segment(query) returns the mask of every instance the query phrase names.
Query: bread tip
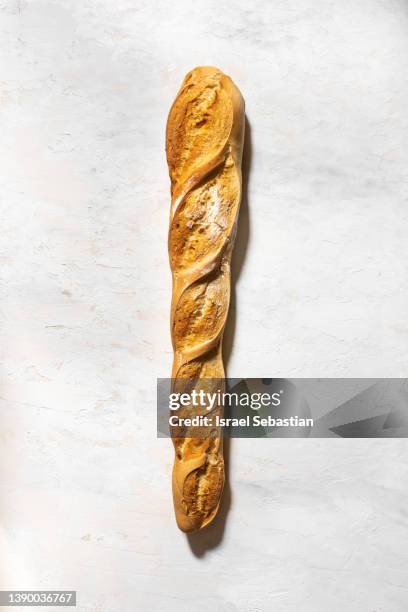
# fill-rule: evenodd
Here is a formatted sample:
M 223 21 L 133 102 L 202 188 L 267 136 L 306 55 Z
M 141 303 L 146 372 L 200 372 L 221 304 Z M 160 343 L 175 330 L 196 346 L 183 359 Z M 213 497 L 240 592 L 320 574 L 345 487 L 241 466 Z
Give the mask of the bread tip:
M 222 70 L 214 66 L 197 66 L 189 71 L 185 78 L 185 82 L 194 77 L 200 77 L 220 74 L 220 75 L 224 74 Z

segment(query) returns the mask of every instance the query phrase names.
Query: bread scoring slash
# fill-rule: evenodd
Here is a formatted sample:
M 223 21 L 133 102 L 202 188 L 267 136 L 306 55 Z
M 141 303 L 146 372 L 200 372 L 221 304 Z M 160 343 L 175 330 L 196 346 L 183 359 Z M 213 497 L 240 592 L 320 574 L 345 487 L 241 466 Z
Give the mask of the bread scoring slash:
M 171 312 L 171 331 L 174 353 L 172 376 L 173 386 L 191 384 L 196 388 L 209 379 L 213 379 L 218 391 L 223 389 L 225 375 L 222 357 L 222 341 L 230 300 L 230 265 L 241 197 L 241 168 L 245 123 L 244 102 L 240 92 L 231 79 L 215 67 L 198 67 L 187 74 L 172 106 L 168 117 L 166 135 L 166 151 L 171 183 L 171 208 L 168 247 L 173 280 Z M 222 436 L 220 428 L 204 425 L 200 437 L 189 437 L 188 428 L 184 429 L 182 438 L 172 433 L 175 452 L 173 475 L 173 495 L 176 519 L 179 527 L 186 532 L 197 531 L 212 522 L 218 511 L 225 479 Z M 222 406 L 216 406 L 211 414 L 223 416 Z M 192 408 L 186 415 L 195 416 Z

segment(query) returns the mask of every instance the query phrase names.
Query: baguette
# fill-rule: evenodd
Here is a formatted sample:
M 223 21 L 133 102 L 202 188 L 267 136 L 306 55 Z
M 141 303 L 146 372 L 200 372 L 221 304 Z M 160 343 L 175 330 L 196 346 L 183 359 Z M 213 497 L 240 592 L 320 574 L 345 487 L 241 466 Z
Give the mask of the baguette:
M 169 113 L 166 132 L 166 151 L 171 183 L 171 207 L 168 249 L 173 281 L 171 313 L 171 331 L 174 354 L 172 376 L 174 390 L 177 383 L 190 384 L 195 388 L 205 379 L 214 379 L 217 390 L 223 390 L 225 374 L 222 358 L 222 340 L 230 301 L 230 264 L 241 197 L 241 166 L 245 123 L 243 98 L 231 79 L 215 67 L 198 67 L 187 74 Z M 176 520 L 180 529 L 186 532 L 196 531 L 211 523 L 218 511 L 225 478 L 222 435 L 218 427 L 201 428 L 201 436 L 189 437 L 188 426 L 180 437 L 180 430 L 172 430 L 175 455 L 172 484 Z M 222 406 L 217 406 L 213 412 L 222 415 Z

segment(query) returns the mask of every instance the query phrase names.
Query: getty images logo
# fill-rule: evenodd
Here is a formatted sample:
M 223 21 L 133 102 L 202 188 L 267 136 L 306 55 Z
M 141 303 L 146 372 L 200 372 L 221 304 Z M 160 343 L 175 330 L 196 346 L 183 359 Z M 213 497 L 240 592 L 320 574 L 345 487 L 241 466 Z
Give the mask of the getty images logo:
M 185 407 L 201 408 L 211 412 L 215 407 L 235 406 L 239 406 L 243 408 L 249 408 L 256 411 L 264 408 L 281 406 L 281 395 L 285 392 L 282 390 L 271 393 L 265 392 L 254 392 L 241 390 L 225 392 L 218 390 L 214 392 L 210 392 L 203 389 L 193 389 L 188 392 L 173 392 L 169 394 L 169 406 L 170 410 L 175 411 Z

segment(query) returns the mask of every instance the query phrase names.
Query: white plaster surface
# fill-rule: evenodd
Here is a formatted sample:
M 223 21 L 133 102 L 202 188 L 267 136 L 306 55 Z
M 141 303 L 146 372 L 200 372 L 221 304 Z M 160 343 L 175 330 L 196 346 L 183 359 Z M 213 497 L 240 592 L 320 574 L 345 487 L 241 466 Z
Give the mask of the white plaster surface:
M 216 64 L 235 79 L 246 100 L 251 142 L 247 142 L 248 204 L 243 209 L 234 266 L 236 283 L 233 319 L 227 334 L 228 371 L 231 376 L 335 376 L 396 377 L 408 374 L 407 284 L 408 169 L 408 2 L 404 0 L 167 1 L 159 0 L 0 0 L 1 237 L 2 305 L 1 347 L 3 362 L 0 421 L 1 589 L 77 589 L 79 611 L 110 612 L 161 611 L 194 612 L 405 612 L 408 608 L 408 446 L 404 440 L 232 440 L 230 452 L 230 500 L 224 528 L 211 529 L 190 543 L 174 526 L 170 488 L 171 442 L 155 437 L 155 378 L 170 373 L 171 351 L 168 324 L 170 281 L 166 248 L 169 199 L 163 136 L 167 112 L 185 73 L 197 64 Z

